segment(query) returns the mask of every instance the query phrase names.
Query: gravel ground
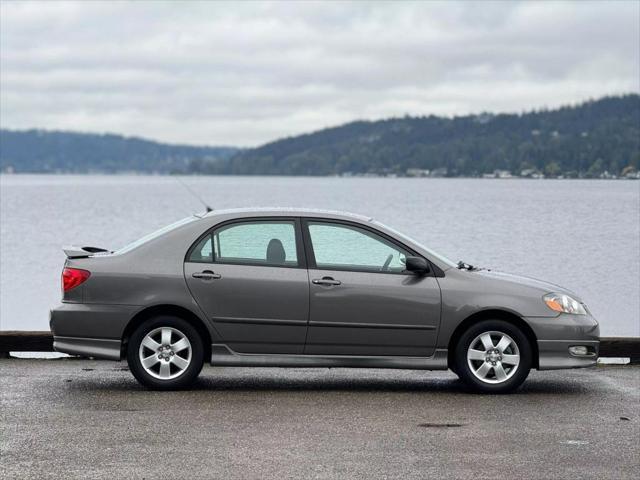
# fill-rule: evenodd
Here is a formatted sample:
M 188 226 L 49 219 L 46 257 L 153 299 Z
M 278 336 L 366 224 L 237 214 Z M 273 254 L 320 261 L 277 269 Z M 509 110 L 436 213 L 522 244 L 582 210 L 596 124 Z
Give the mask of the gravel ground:
M 181 392 L 151 392 L 139 387 L 123 363 L 69 359 L 50 360 L 0 359 L 0 478 L 177 478 L 298 478 L 396 478 L 613 479 L 640 478 L 640 367 L 616 366 L 553 372 L 533 372 L 522 389 L 513 395 L 497 396 L 468 394 L 452 373 L 390 370 L 239 368 L 205 368 L 195 388 Z

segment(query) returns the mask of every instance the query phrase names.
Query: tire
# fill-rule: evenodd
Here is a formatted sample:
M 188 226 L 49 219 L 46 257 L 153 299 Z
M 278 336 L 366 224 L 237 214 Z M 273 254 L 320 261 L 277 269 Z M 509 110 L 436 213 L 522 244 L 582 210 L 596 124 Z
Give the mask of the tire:
M 532 349 L 529 341 L 525 334 L 517 327 L 510 323 L 502 320 L 485 320 L 473 325 L 462 334 L 455 348 L 455 371 L 463 382 L 472 390 L 483 393 L 506 393 L 511 392 L 518 388 L 527 377 L 532 365 Z M 492 341 L 490 346 L 487 340 Z
M 134 376 L 142 385 L 155 390 L 174 390 L 184 388 L 192 384 L 202 369 L 204 352 L 202 339 L 194 327 L 184 319 L 175 316 L 161 315 L 146 320 L 134 331 L 129 340 L 127 350 L 127 359 L 130 370 Z

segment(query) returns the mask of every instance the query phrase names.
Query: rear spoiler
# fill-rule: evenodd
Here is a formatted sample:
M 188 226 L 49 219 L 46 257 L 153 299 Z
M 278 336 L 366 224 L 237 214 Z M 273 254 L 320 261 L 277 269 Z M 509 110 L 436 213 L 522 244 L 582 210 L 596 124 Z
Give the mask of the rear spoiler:
M 102 248 L 97 247 L 85 246 L 68 246 L 62 248 L 68 259 L 69 258 L 82 258 L 91 256 L 97 253 L 111 253 L 110 251 Z

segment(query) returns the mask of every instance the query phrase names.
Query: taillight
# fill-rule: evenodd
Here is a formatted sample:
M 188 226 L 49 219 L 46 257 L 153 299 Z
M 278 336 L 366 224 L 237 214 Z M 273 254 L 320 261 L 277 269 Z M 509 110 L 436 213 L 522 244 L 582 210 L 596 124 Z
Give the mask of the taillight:
M 90 277 L 91 273 L 87 270 L 72 268 L 64 268 L 62 274 L 62 284 L 63 292 L 66 292 L 80 285 L 86 281 Z

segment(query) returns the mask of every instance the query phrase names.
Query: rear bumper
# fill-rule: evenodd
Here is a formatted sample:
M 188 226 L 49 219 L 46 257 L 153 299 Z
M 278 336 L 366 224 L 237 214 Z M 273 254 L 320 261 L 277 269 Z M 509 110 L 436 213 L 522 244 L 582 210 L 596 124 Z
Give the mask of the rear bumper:
M 63 353 L 115 360 L 121 360 L 121 340 L 126 325 L 140 307 L 125 305 L 112 305 L 69 303 L 63 303 L 50 311 L 50 328 L 53 334 L 54 340 L 53 346 L 55 351 Z
M 119 340 L 77 337 L 53 336 L 53 347 L 55 351 L 68 354 L 75 355 L 87 356 L 112 360 L 121 360 L 121 341 Z
M 126 326 L 132 317 L 139 311 L 140 307 L 131 305 L 76 303 L 62 303 L 50 311 L 50 328 L 55 336 L 118 339 L 122 338 Z

